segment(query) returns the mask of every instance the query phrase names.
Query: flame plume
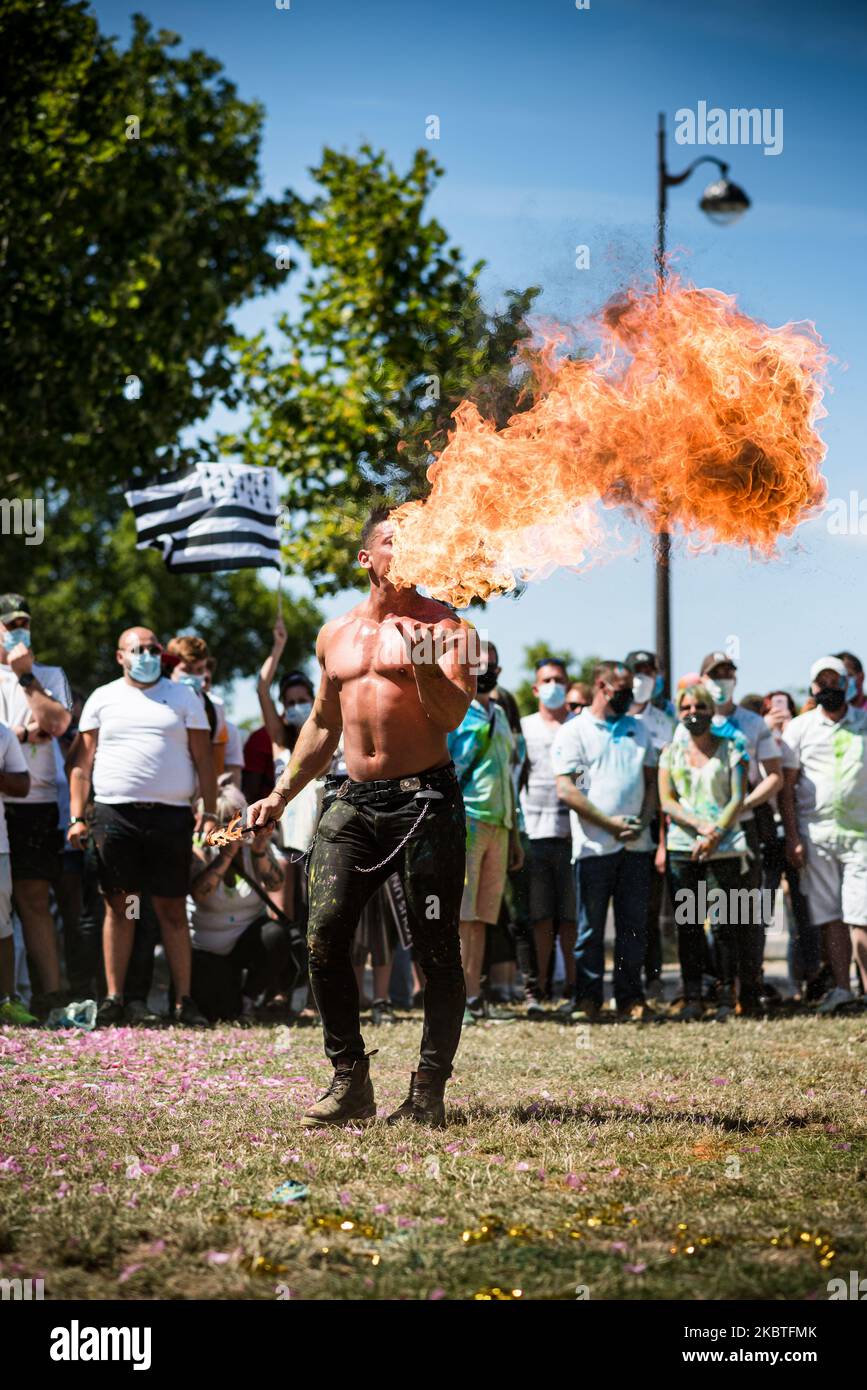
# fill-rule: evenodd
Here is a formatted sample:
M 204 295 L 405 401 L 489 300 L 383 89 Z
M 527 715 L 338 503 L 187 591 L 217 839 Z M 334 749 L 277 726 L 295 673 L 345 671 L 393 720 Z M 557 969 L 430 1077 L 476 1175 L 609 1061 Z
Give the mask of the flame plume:
M 747 547 L 764 558 L 825 500 L 826 488 L 820 470 L 826 447 L 817 432 L 828 352 L 811 324 L 773 329 L 738 310 L 734 298 L 714 289 L 699 289 L 673 276 L 661 285 L 629 290 L 608 303 L 593 321 L 603 347 L 590 359 L 556 356 L 567 335 L 562 331 L 524 352 L 539 384 L 533 405 L 498 431 L 468 400 L 458 406 L 448 443 L 428 469 L 429 495 L 396 508 L 391 579 L 399 586 L 418 584 L 457 606 L 512 589 L 519 580 L 541 578 L 559 564 L 581 569 L 600 556 L 606 543 L 603 509 L 619 508 L 653 532 L 683 533 L 692 549 L 704 549 L 719 544 Z

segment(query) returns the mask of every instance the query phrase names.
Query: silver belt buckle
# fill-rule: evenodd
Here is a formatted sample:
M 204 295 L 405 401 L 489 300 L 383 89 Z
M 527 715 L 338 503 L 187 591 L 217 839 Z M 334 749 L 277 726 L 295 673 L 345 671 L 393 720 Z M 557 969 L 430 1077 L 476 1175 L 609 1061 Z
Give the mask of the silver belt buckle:
M 410 791 L 418 791 L 421 787 L 421 781 L 419 777 L 415 776 L 400 779 L 399 787 L 401 791 L 409 792 Z

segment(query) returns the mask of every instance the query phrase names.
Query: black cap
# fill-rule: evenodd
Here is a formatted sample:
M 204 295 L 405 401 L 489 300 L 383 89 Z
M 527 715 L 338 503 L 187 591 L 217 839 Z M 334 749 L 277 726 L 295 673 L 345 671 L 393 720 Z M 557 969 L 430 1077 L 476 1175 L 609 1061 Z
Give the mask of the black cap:
M 708 653 L 703 659 L 700 668 L 700 675 L 704 676 L 716 666 L 725 664 L 730 665 L 737 669 L 736 664 L 726 652 L 719 650 Z
M 279 691 L 282 697 L 282 693 L 289 685 L 298 684 L 303 685 L 313 696 L 314 692 L 313 685 L 309 677 L 303 671 L 295 670 L 281 676 L 279 683 Z
M 30 609 L 26 599 L 21 595 L 13 593 L 8 593 L 0 596 L 0 621 L 5 625 L 18 618 L 25 617 L 30 618 Z
M 624 665 L 634 675 L 637 665 L 652 665 L 654 669 L 658 670 L 658 662 L 655 654 L 645 649 L 630 651 L 625 658 Z

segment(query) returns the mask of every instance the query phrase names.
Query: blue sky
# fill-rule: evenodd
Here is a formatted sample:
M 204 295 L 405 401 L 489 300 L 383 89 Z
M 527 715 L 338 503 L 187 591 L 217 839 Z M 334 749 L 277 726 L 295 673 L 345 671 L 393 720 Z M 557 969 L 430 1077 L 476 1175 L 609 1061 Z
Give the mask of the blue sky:
M 655 142 L 657 111 L 668 112 L 670 167 L 677 172 L 700 153 L 722 157 L 754 202 L 734 228 L 714 227 L 696 206 L 713 166 L 703 166 L 669 197 L 669 244 L 681 249 L 683 273 L 698 283 L 736 294 L 744 310 L 774 325 L 805 318 L 814 321 L 835 358 L 822 433 L 829 447 L 825 468 L 832 499 L 862 488 L 867 417 L 864 364 L 865 238 L 867 219 L 862 176 L 867 19 L 853 4 L 734 0 L 710 6 L 672 0 L 594 0 L 582 11 L 570 0 L 296 0 L 280 11 L 271 0 L 98 0 L 93 6 L 103 29 L 126 41 L 134 8 L 220 59 L 244 97 L 260 99 L 267 112 L 262 166 L 267 191 L 312 191 L 307 171 L 326 143 L 350 150 L 369 140 L 403 168 L 418 145 L 427 145 L 447 171 L 430 207 L 468 258 L 488 261 L 483 285 L 492 302 L 507 288 L 541 284 L 541 312 L 569 320 L 599 306 L 624 280 L 651 268 L 656 195 Z M 867 536 L 831 534 L 825 518 L 804 526 L 779 562 L 759 563 L 736 551 L 675 559 L 673 600 L 675 672 L 693 669 L 704 652 L 730 639 L 740 643 L 741 691 L 804 686 L 811 658 L 846 646 L 867 658 L 867 619 L 861 589 Z M 481 620 L 499 645 L 506 684 L 518 683 L 524 644 L 542 639 L 575 652 L 621 656 L 628 648 L 653 644 L 653 574 L 646 543 L 636 557 L 619 557 L 582 576 L 561 571 L 515 600 L 496 600 Z M 674 144 L 675 112 L 704 100 L 711 107 L 783 108 L 783 149 L 774 157 L 755 146 L 683 147 Z M 295 301 L 298 280 L 244 308 L 236 322 L 245 331 L 266 327 Z M 234 692 L 240 718 L 256 707 L 251 682 Z M 425 141 L 426 116 L 440 117 L 440 140 Z M 590 246 L 590 269 L 575 269 L 577 244 Z M 348 595 L 324 606 L 329 616 L 352 601 Z

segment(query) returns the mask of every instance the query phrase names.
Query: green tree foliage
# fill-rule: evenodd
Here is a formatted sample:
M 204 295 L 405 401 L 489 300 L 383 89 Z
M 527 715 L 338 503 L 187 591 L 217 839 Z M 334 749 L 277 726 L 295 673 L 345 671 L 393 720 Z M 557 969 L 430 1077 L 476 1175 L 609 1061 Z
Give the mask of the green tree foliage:
M 565 663 L 570 682 L 580 681 L 590 684 L 592 680 L 593 669 L 600 659 L 597 655 L 578 658 L 570 650 L 540 641 L 524 647 L 524 669 L 530 673 L 528 679 L 523 680 L 514 693 L 522 716 L 534 712 L 538 709 L 537 699 L 532 692 L 532 687 L 535 682 L 536 663 L 545 657 L 557 658 Z
M 425 151 L 418 150 L 407 173 L 399 174 L 383 155 L 364 145 L 356 156 L 327 149 L 312 175 L 322 191 L 308 202 L 294 196 L 289 202 L 295 237 L 310 266 L 297 319 L 282 316 L 278 346 L 261 334 L 243 345 L 241 363 L 244 395 L 252 401 L 252 420 L 242 436 L 224 436 L 222 449 L 249 462 L 276 464 L 287 484 L 287 504 L 294 518 L 289 561 L 324 593 L 355 581 L 354 557 L 360 523 L 374 492 L 398 501 L 424 493 L 431 450 L 445 445 L 452 410 L 465 397 L 475 398 L 483 412 L 503 424 L 521 404 L 512 360 L 516 345 L 528 335 L 525 320 L 538 289 L 509 293 L 501 313 L 485 313 L 477 285 L 483 261 L 468 268 L 438 221 L 425 217 L 425 202 L 442 170 Z
M 49 484 L 93 493 L 153 470 L 157 450 L 175 451 L 179 432 L 204 418 L 217 398 L 236 403 L 230 345 L 235 333 L 229 315 L 242 301 L 286 280 L 269 244 L 283 242 L 292 231 L 287 203 L 261 197 L 258 161 L 263 113 L 258 104 L 241 101 L 219 63 L 200 50 L 182 58 L 169 52 L 181 40 L 135 16 L 133 38 L 124 52 L 101 33 L 87 5 L 76 0 L 0 0 L 0 334 L 4 344 L 0 391 L 0 473 L 6 486 L 43 493 Z M 128 376 L 141 382 L 139 400 L 123 395 Z
M 196 575 L 170 574 L 157 550 L 136 550 L 134 519 L 121 498 L 97 506 L 69 499 L 53 508 L 46 518 L 44 543 L 28 547 L 22 537 L 4 537 L 0 555 L 0 593 L 21 592 L 30 599 L 33 618 L 34 649 L 39 660 L 64 666 L 72 684 L 85 693 L 120 674 L 115 661 L 117 637 L 124 628 L 140 623 L 152 627 L 163 641 L 180 632 L 194 631 L 205 638 L 217 660 L 216 684 L 225 685 L 234 677 L 256 674 L 271 646 L 276 599 L 252 570 Z M 310 601 L 285 599 L 284 618 L 289 635 L 284 658 L 285 670 L 309 661 L 321 615 Z

